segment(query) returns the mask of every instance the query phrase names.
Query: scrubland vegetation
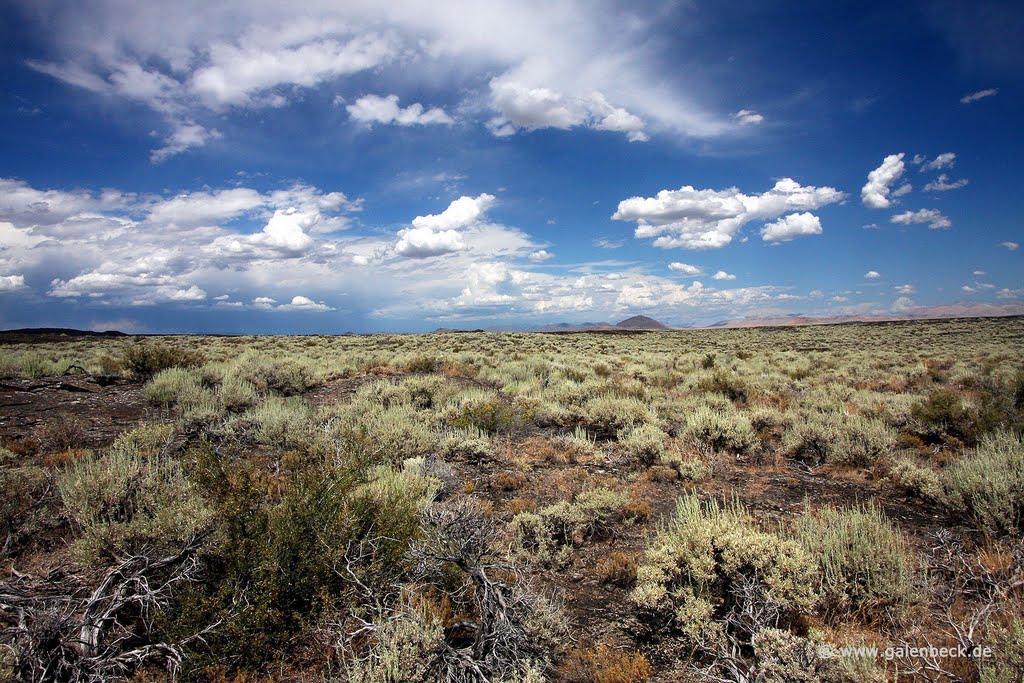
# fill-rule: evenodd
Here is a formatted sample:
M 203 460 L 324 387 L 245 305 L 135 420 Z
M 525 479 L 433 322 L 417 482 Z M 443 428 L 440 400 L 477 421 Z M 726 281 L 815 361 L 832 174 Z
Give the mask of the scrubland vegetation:
M 0 369 L 14 395 L 31 394 L 33 377 L 100 382 L 104 396 L 137 388 L 140 413 L 135 426 L 100 446 L 86 445 L 105 417 L 68 408 L 35 417 L 31 430 L 3 426 L 0 465 L 2 548 L 0 677 L 22 680 L 328 681 L 337 683 L 734 681 L 738 682 L 1020 681 L 1024 668 L 1024 319 L 996 319 L 879 325 L 615 334 L 447 334 L 393 336 L 95 339 L 3 346 Z M 968 657 L 902 652 L 887 656 L 830 656 L 847 646 L 990 647 L 992 656 Z

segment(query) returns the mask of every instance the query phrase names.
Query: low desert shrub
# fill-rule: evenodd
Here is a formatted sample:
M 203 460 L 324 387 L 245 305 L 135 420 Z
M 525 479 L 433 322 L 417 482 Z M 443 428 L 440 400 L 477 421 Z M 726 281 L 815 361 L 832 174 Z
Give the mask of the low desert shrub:
M 452 399 L 443 411 L 450 426 L 457 429 L 477 429 L 490 434 L 514 432 L 529 423 L 532 415 L 523 402 L 505 400 L 493 391 L 469 391 Z
M 916 429 L 921 436 L 932 442 L 942 442 L 952 437 L 966 443 L 972 443 L 976 436 L 976 415 L 959 393 L 954 390 L 940 387 L 931 391 L 926 397 L 911 407 L 911 414 Z
M 919 464 L 916 458 L 911 455 L 905 455 L 898 458 L 892 463 L 888 475 L 889 480 L 898 488 L 907 494 L 926 501 L 937 501 L 942 499 L 942 488 L 940 476 L 935 470 L 928 466 Z
M 439 455 L 446 459 L 461 459 L 478 460 L 492 457 L 495 453 L 490 439 L 486 433 L 478 429 L 449 430 L 440 439 L 437 447 Z
M 255 442 L 274 447 L 282 452 L 286 450 L 296 448 L 304 443 L 309 429 L 308 425 L 311 415 L 310 407 L 299 397 L 284 398 L 277 396 L 270 396 L 266 400 L 247 411 L 241 417 L 240 422 L 247 425 Z
M 631 593 L 631 598 L 653 629 L 679 635 L 702 656 L 714 658 L 717 653 L 750 648 L 752 638 L 766 629 L 790 629 L 817 604 L 817 568 L 813 559 L 798 543 L 758 529 L 746 511 L 737 503 L 701 502 L 696 496 L 686 495 L 679 499 L 676 511 L 649 545 L 637 573 L 636 586 Z
M 59 452 L 81 447 L 86 435 L 86 423 L 78 417 L 71 415 L 66 415 L 59 418 L 49 420 L 35 430 L 34 435 L 44 452 Z
M 215 533 L 206 558 L 206 581 L 185 588 L 166 618 L 170 635 L 194 632 L 197 626 L 217 622 L 221 624 L 191 655 L 197 666 L 218 662 L 238 662 L 244 669 L 255 670 L 286 652 L 301 631 L 320 621 L 326 611 L 345 610 L 352 586 L 344 567 L 350 567 L 365 587 L 384 597 L 411 566 L 406 554 L 410 543 L 420 532 L 419 513 L 438 490 L 439 482 L 420 475 L 422 465 L 414 462 L 402 467 L 374 467 L 364 471 L 356 461 L 339 463 L 301 452 L 292 455 L 288 477 L 272 482 L 264 468 L 232 451 L 201 443 L 191 454 L 195 476 L 214 513 Z M 244 590 L 245 602 L 238 602 L 239 590 Z M 275 493 L 268 496 L 271 482 Z
M 0 498 L 0 536 L 0 554 L 5 554 L 19 545 L 22 540 L 28 538 L 39 529 L 44 511 L 41 505 L 47 497 L 50 487 L 50 477 L 45 469 L 34 465 L 16 463 L 14 454 L 4 448 L 0 448 L 0 490 L 3 494 Z
M 344 683 L 414 683 L 427 680 L 433 663 L 433 656 L 443 644 L 445 624 L 432 615 L 426 613 L 411 604 L 398 609 L 396 613 L 371 631 L 372 635 L 364 656 L 348 665 L 343 679 Z
M 916 569 L 913 552 L 906 539 L 892 524 L 882 511 L 872 504 L 862 508 L 840 509 L 827 506 L 813 512 L 807 511 L 796 521 L 795 538 L 818 564 L 818 586 L 826 614 L 836 622 L 851 614 L 869 621 L 887 619 L 897 624 L 917 594 Z
M 745 381 L 735 372 L 718 367 L 705 372 L 697 379 L 696 388 L 700 391 L 707 393 L 719 393 L 734 402 L 742 403 L 746 401 L 749 393 L 749 389 Z
M 619 434 L 619 442 L 631 457 L 644 463 L 649 464 L 658 460 L 665 453 L 665 435 L 660 428 L 651 424 L 644 424 Z
M 194 404 L 206 399 L 213 400 L 213 393 L 202 384 L 202 374 L 193 368 L 174 367 L 159 371 L 145 386 L 143 392 L 146 399 L 152 403 L 165 408 L 181 407 L 187 404 Z
M 893 454 L 897 433 L 880 420 L 853 415 L 844 420 L 842 433 L 843 437 L 831 459 L 835 462 L 860 467 L 870 467 L 879 460 Z
M 644 683 L 652 678 L 653 670 L 649 662 L 640 652 L 615 650 L 603 644 L 590 648 L 579 648 L 571 650 L 559 668 L 559 680 L 569 683 Z
M 990 643 L 994 652 L 998 653 L 996 657 L 978 659 L 979 675 L 979 683 L 1017 683 L 1024 668 L 1024 621 L 1018 616 L 1005 625 L 990 624 L 986 634 L 986 643 Z
M 711 468 L 701 460 L 697 458 L 677 452 L 665 453 L 661 461 L 676 473 L 676 478 L 683 481 L 699 481 L 706 478 L 711 475 Z
M 204 360 L 202 354 L 180 346 L 157 342 L 137 341 L 126 347 L 120 360 L 120 365 L 134 377 L 138 379 L 148 379 L 160 372 L 174 367 L 195 367 L 201 365 Z
M 228 411 L 238 412 L 250 408 L 257 404 L 260 399 L 260 395 L 254 384 L 248 380 L 232 375 L 225 377 L 218 390 L 220 401 Z
M 225 382 L 230 378 L 234 380 L 248 382 L 260 393 L 276 393 L 288 396 L 300 393 L 315 385 L 318 380 L 313 364 L 308 360 L 291 356 L 272 356 L 253 350 L 247 350 L 234 360 L 226 371 Z
M 654 418 L 644 401 L 634 398 L 629 398 L 605 396 L 590 398 L 582 407 L 580 418 L 588 430 L 600 436 L 609 437 L 615 436 L 620 431 L 653 422 Z
M 89 562 L 104 556 L 130 553 L 144 546 L 175 548 L 207 527 L 209 516 L 207 507 L 194 484 L 186 475 L 180 463 L 163 456 L 159 451 L 170 435 L 168 428 L 146 426 L 121 436 L 105 455 L 78 461 L 59 475 L 57 489 L 63 502 L 65 512 L 80 536 L 77 546 L 80 555 Z
M 741 415 L 714 410 L 705 406 L 698 406 L 686 418 L 679 435 L 707 453 L 725 450 L 737 453 L 745 453 L 756 443 L 756 436 L 749 420 Z
M 621 551 L 612 551 L 612 552 L 598 560 L 594 567 L 594 574 L 602 583 L 613 585 L 623 588 L 631 587 L 635 581 L 638 564 L 635 556 Z
M 987 533 L 1019 535 L 1024 531 L 1024 446 L 1019 435 L 998 433 L 984 439 L 977 447 L 952 463 L 942 472 L 942 486 L 947 504 L 954 511 L 967 514 L 978 527 Z
M 611 535 L 616 523 L 620 521 L 629 502 L 629 495 L 604 488 L 596 488 L 579 494 L 572 502 L 563 501 L 545 508 L 538 513 L 523 512 L 515 516 L 510 524 L 514 547 L 524 555 L 542 562 L 564 562 L 569 556 L 570 549 L 596 538 L 606 538 Z
M 894 452 L 897 434 L 880 420 L 851 415 L 810 413 L 795 421 L 783 436 L 783 446 L 792 456 L 811 464 L 836 463 L 862 467 L 867 467 Z
M 875 660 L 867 657 L 849 656 L 844 657 L 825 655 L 826 649 L 832 646 L 781 629 L 765 629 L 756 634 L 753 640 L 753 661 L 745 671 L 742 664 L 735 673 L 751 674 L 754 680 L 793 683 L 885 683 L 888 679 Z
M 432 373 L 440 365 L 435 357 L 427 355 L 416 355 L 405 361 L 402 365 L 403 369 L 407 372 L 414 373 Z

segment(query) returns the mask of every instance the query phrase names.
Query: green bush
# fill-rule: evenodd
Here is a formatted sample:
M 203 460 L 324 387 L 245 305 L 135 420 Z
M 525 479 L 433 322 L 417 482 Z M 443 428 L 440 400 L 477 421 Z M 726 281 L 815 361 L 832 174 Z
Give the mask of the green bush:
M 679 435 L 700 448 L 712 452 L 726 450 L 737 453 L 745 453 L 756 443 L 756 436 L 749 420 L 742 415 L 717 411 L 705 406 L 697 406 L 686 418 Z
M 444 643 L 444 624 L 433 615 L 417 610 L 415 605 L 404 606 L 393 616 L 382 623 L 375 629 L 369 649 L 369 655 L 354 662 L 345 673 L 344 683 L 418 683 L 428 680 L 435 654 Z
M 914 601 L 917 593 L 917 573 L 913 552 L 905 537 L 896 529 L 882 511 L 873 505 L 844 510 L 826 506 L 814 512 L 806 511 L 796 522 L 795 538 L 818 564 L 819 590 L 825 610 L 832 619 L 840 621 L 849 614 L 868 620 L 887 618 L 898 621 Z
M 225 379 L 231 378 L 251 384 L 259 393 L 276 393 L 288 396 L 301 393 L 316 384 L 318 380 L 312 363 L 305 359 L 290 356 L 274 357 L 252 350 L 247 350 L 234 360 L 226 372 Z
M 418 467 L 397 468 L 377 467 L 365 472 L 357 461 L 329 461 L 301 452 L 292 457 L 288 478 L 269 480 L 265 469 L 226 450 L 206 445 L 199 446 L 193 454 L 196 479 L 213 505 L 216 532 L 206 557 L 207 577 L 201 585 L 186 586 L 165 618 L 164 628 L 170 637 L 181 636 L 209 623 L 222 623 L 190 656 L 197 665 L 227 662 L 254 671 L 285 654 L 303 630 L 319 624 L 324 616 L 357 607 L 351 576 L 341 569 L 349 565 L 363 584 L 384 597 L 411 568 L 407 555 L 409 545 L 421 532 L 419 513 L 437 489 L 437 482 L 417 475 Z M 350 566 L 343 558 L 354 546 L 365 549 Z
M 880 459 L 892 454 L 896 441 L 896 433 L 880 420 L 867 418 L 858 415 L 824 414 L 810 413 L 795 421 L 783 434 L 783 446 L 792 456 L 811 464 L 836 463 L 864 467 L 871 466 Z
M 0 546 L 9 552 L 19 545 L 22 540 L 30 538 L 35 532 L 39 531 L 44 511 L 40 504 L 47 496 L 49 488 L 50 478 L 46 470 L 40 467 L 28 464 L 17 464 L 13 453 L 0 447 L 0 490 L 3 494 L 0 498 L 0 529 L 4 529 Z
M 160 452 L 170 437 L 172 431 L 167 426 L 145 426 L 119 437 L 106 454 L 79 461 L 60 474 L 56 484 L 67 515 L 80 537 L 75 546 L 85 561 L 94 561 L 102 557 L 134 552 L 145 545 L 177 549 L 182 542 L 204 530 L 210 521 L 207 506 L 179 462 L 168 458 Z
M 235 424 L 243 427 L 243 431 L 248 433 L 259 443 L 277 448 L 281 452 L 299 447 L 305 440 L 308 432 L 311 413 L 309 406 L 300 398 L 296 397 L 285 398 L 277 396 L 270 396 L 264 401 L 242 414 Z
M 619 442 L 632 457 L 646 464 L 650 464 L 658 460 L 665 453 L 665 442 L 666 436 L 662 430 L 653 424 L 643 424 L 619 434 Z
M 631 597 L 653 628 L 678 634 L 693 647 L 711 654 L 733 641 L 750 647 L 752 635 L 766 628 L 790 629 L 800 616 L 811 611 L 817 603 L 817 569 L 814 561 L 799 543 L 758 529 L 746 511 L 737 503 L 722 505 L 713 500 L 702 503 L 696 496 L 686 495 L 679 499 L 675 514 L 661 529 L 646 550 Z M 754 623 L 748 620 L 749 615 L 760 615 Z
M 1024 621 L 1018 616 L 1005 626 L 994 623 L 987 624 L 986 644 L 991 644 L 995 657 L 978 660 L 979 674 L 979 683 L 1018 683 L 1024 668 Z M 989 622 L 997 622 L 994 618 Z
M 434 372 L 438 365 L 438 361 L 435 357 L 427 355 L 417 355 L 404 362 L 402 366 L 406 372 L 415 373 L 430 373 Z
M 932 468 L 918 464 L 915 458 L 906 456 L 896 460 L 891 466 L 888 477 L 893 484 L 908 494 L 926 501 L 937 501 L 942 499 L 942 487 L 939 474 Z
M 972 451 L 955 461 L 942 472 L 942 485 L 947 503 L 954 511 L 967 514 L 978 527 L 987 533 L 1019 535 L 1024 532 L 1024 446 L 1019 435 L 998 433 L 985 439 Z
M 735 372 L 721 368 L 715 368 L 702 374 L 697 380 L 696 387 L 699 391 L 707 393 L 720 393 L 731 401 L 742 403 L 748 399 L 749 390 L 745 381 Z
M 236 412 L 244 410 L 257 404 L 261 398 L 253 382 L 231 375 L 224 378 L 219 388 L 218 393 L 220 401 L 227 410 Z
M 478 460 L 494 456 L 494 450 L 490 439 L 486 433 L 478 429 L 450 430 L 441 438 L 438 447 L 438 452 L 444 459 L 461 459 Z
M 590 398 L 583 406 L 580 417 L 585 425 L 591 430 L 601 436 L 610 437 L 625 429 L 628 429 L 654 421 L 654 417 L 644 402 L 636 398 L 629 398 L 605 396 Z
M 946 388 L 937 388 L 930 392 L 927 397 L 912 406 L 911 414 L 919 434 L 933 442 L 941 442 L 951 437 L 967 443 L 973 443 L 976 436 L 976 416 L 957 391 Z
M 628 495 L 605 488 L 597 488 L 579 494 L 573 502 L 562 501 L 543 509 L 537 514 L 526 512 L 519 513 L 513 518 L 510 527 L 515 547 L 526 556 L 532 557 L 542 562 L 562 562 L 569 558 L 569 549 L 597 538 L 605 538 L 611 535 L 616 523 L 621 521 L 624 509 L 629 501 Z
M 511 433 L 525 427 L 532 420 L 534 412 L 522 399 L 507 400 L 493 390 L 467 390 L 449 399 L 442 412 L 449 426 L 458 429 L 477 429 L 490 434 Z
M 178 367 L 193 367 L 201 365 L 204 360 L 202 354 L 187 349 L 177 345 L 173 346 L 162 343 L 142 341 L 137 340 L 126 348 L 120 360 L 120 365 L 134 377 L 140 379 L 147 379 L 166 369 Z
M 53 420 L 49 420 L 35 430 L 34 434 L 42 449 L 47 452 L 59 452 L 81 447 L 86 435 L 87 424 L 79 418 L 73 415 L 65 415 Z
M 671 452 L 665 454 L 662 459 L 663 463 L 673 468 L 681 481 L 699 481 L 711 475 L 710 468 L 701 460 L 686 456 L 677 452 Z

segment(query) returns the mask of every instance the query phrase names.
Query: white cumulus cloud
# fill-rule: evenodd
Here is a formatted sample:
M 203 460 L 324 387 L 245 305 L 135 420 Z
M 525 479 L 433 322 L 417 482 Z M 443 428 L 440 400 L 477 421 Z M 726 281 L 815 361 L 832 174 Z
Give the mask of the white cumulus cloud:
M 899 153 L 886 156 L 880 166 L 869 173 L 867 183 L 862 187 L 861 195 L 863 204 L 870 208 L 886 208 L 890 206 L 891 202 L 889 197 L 892 185 L 902 176 L 905 166 L 903 161 L 904 153 Z
M 752 110 L 742 109 L 733 115 L 734 120 L 740 125 L 743 126 L 760 125 L 764 120 L 764 115 Z
M 719 270 L 713 276 L 712 274 L 712 279 L 718 281 L 731 281 L 736 279 L 736 276 L 725 271 Z
M 6 276 L 0 276 L 0 292 L 8 292 L 23 288 L 25 285 L 24 276 L 20 275 L 10 275 Z
M 276 307 L 276 310 L 293 311 L 329 311 L 335 309 L 321 302 L 317 302 L 305 296 L 295 295 L 289 304 L 284 304 Z
M 412 221 L 412 227 L 401 230 L 398 234 L 399 239 L 395 246 L 395 250 L 399 255 L 413 258 L 426 258 L 463 250 L 467 246 L 460 231 L 479 222 L 490 207 L 495 203 L 496 199 L 493 195 L 483 193 L 476 197 L 463 196 L 453 201 L 442 213 L 434 215 L 418 216 Z
M 789 241 L 798 236 L 819 235 L 823 232 L 820 220 L 817 216 L 808 212 L 787 215 L 772 223 L 766 224 L 761 230 L 762 239 L 766 241 Z
M 680 262 L 673 262 L 668 264 L 669 269 L 687 276 L 694 276 L 702 274 L 702 269 L 697 266 Z
M 535 262 L 542 262 L 551 259 L 555 255 L 543 249 L 529 253 L 528 258 L 529 260 Z
M 202 147 L 210 141 L 222 138 L 222 134 L 217 129 L 208 129 L 203 126 L 191 121 L 184 122 L 173 122 L 171 131 L 165 139 L 163 146 L 153 150 L 150 155 L 150 159 L 155 163 L 161 162 L 170 157 L 194 148 Z
M 1017 251 L 1020 247 L 1019 243 L 1011 241 L 1005 241 L 998 245 L 1010 251 Z
M 941 229 L 950 228 L 952 224 L 951 220 L 936 209 L 921 209 L 917 211 L 906 211 L 892 216 L 889 220 L 893 223 L 908 225 L 909 224 L 920 224 L 927 223 L 930 229 Z
M 955 164 L 956 158 L 956 154 L 952 152 L 940 153 L 934 159 L 929 161 L 925 158 L 918 156 L 915 157 L 915 161 L 920 160 L 920 169 L 922 172 L 929 171 L 934 171 L 948 168 L 952 168 Z
M 946 174 L 940 174 L 935 180 L 928 183 L 924 186 L 924 191 L 929 192 L 934 191 L 941 192 L 959 189 L 967 185 L 968 181 L 965 177 L 951 182 Z
M 402 126 L 440 124 L 451 125 L 454 121 L 443 109 L 435 107 L 426 110 L 422 104 L 417 102 L 403 108 L 399 106 L 399 97 L 395 95 L 389 95 L 385 97 L 374 95 L 366 95 L 358 99 L 354 104 L 348 105 L 346 109 L 353 120 L 368 124 L 394 124 Z
M 879 279 L 881 276 L 879 272 L 871 270 L 865 273 L 864 276 L 865 279 Z
M 687 185 L 677 190 L 660 190 L 655 197 L 633 197 L 619 202 L 617 210 L 611 217 L 616 220 L 636 221 L 635 238 L 654 238 L 653 246 L 664 248 L 713 249 L 728 245 L 745 224 L 754 220 L 775 218 L 785 213 L 802 209 L 814 209 L 841 201 L 845 194 L 831 187 L 802 186 L 792 179 L 785 178 L 776 182 L 773 188 L 761 194 L 747 195 L 735 187 L 724 190 L 698 189 Z

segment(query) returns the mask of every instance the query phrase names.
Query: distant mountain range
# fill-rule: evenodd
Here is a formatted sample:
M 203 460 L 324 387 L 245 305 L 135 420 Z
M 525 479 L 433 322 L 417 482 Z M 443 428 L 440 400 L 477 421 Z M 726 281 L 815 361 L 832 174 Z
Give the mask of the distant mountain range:
M 902 314 L 858 314 L 827 316 L 800 314 L 729 319 L 710 324 L 697 325 L 693 324 L 671 326 L 647 316 L 637 315 L 617 323 L 604 322 L 556 323 L 533 327 L 500 327 L 472 330 L 479 332 L 485 331 L 496 332 L 503 331 L 552 333 L 597 332 L 621 333 L 691 329 L 707 329 L 794 326 L 882 322 L 958 318 L 1016 316 L 1024 315 L 1024 304 L 957 303 L 953 304 L 915 308 Z M 440 327 L 435 333 L 467 331 Z
M 722 321 L 706 327 L 715 328 L 730 328 L 835 324 L 961 318 L 1019 316 L 1024 314 L 1024 304 L 1015 303 L 1003 304 L 975 303 L 959 303 L 915 308 L 905 313 L 884 315 L 862 314 L 827 316 L 814 316 L 798 314 L 772 317 L 752 317 Z
M 584 332 L 629 334 L 634 333 L 691 329 L 722 329 L 764 327 L 785 327 L 813 325 L 864 323 L 960 318 L 1024 316 L 1024 303 L 995 304 L 963 302 L 952 304 L 915 308 L 902 314 L 860 314 L 825 316 L 801 314 L 739 318 L 723 320 L 714 323 L 670 325 L 644 315 L 637 315 L 618 322 L 553 323 L 540 326 L 509 326 L 467 329 L 437 328 L 433 333 L 504 332 L 573 333 Z M 29 328 L 12 330 L 0 330 L 0 344 L 60 341 L 69 337 L 93 336 L 98 337 L 129 336 L 117 331 L 98 332 L 64 328 Z

